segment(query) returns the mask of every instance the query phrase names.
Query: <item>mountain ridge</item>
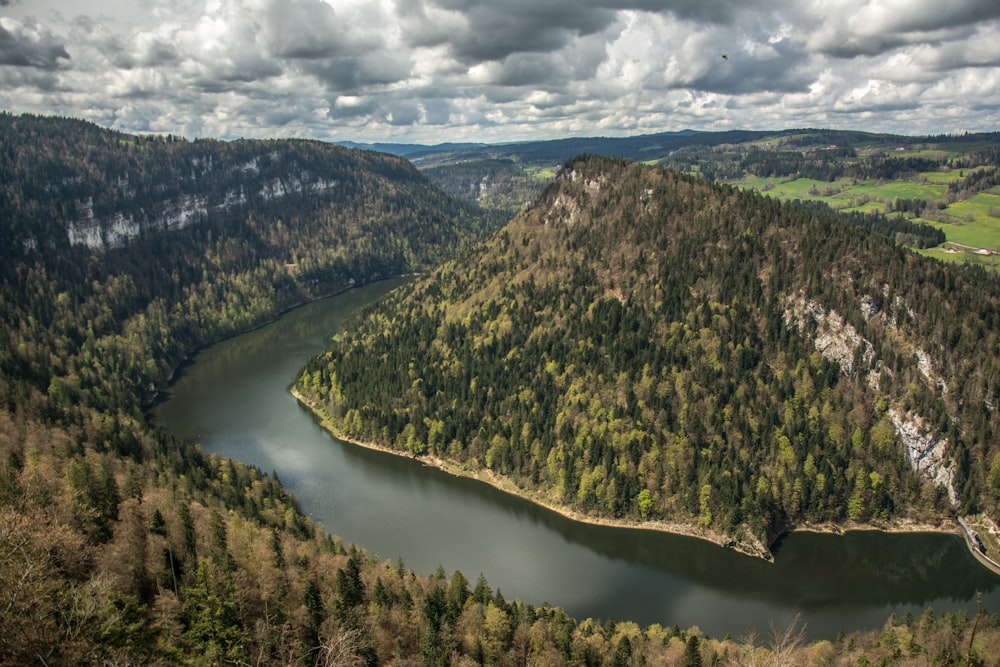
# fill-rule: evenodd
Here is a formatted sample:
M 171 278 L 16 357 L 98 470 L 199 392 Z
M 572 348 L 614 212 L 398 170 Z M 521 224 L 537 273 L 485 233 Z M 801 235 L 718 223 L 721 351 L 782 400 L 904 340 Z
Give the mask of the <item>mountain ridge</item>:
M 434 455 L 510 477 L 523 491 L 599 517 L 683 520 L 734 535 L 744 526 L 766 545 L 788 527 L 810 523 L 904 519 L 928 522 L 996 502 L 986 489 L 990 463 L 996 456 L 993 374 L 997 367 L 997 281 L 981 273 L 954 271 L 895 247 L 891 242 L 824 216 L 756 195 L 619 160 L 583 157 L 569 162 L 532 208 L 476 247 L 375 307 L 302 371 L 297 387 L 347 436 L 419 455 Z M 946 441 L 932 469 L 945 486 L 927 482 L 907 459 L 898 433 L 933 431 L 932 445 Z M 982 300 L 976 305 L 943 296 L 953 289 Z M 952 338 L 941 340 L 941 327 L 950 328 Z
M 366 177 L 353 198 L 287 196 L 269 205 L 201 218 L 183 229 L 140 234 L 113 248 L 71 244 L 65 223 L 73 212 L 43 187 L 25 199 L 25 185 L 60 183 L 66 163 L 86 166 L 78 175 L 115 189 L 116 164 L 138 154 L 170 166 L 161 149 L 177 150 L 184 140 L 126 135 L 75 119 L 19 117 L 31 132 L 0 145 L 1 160 L 19 156 L 36 175 L 0 178 L 3 215 L 0 224 L 0 394 L 0 665 L 217 664 L 525 664 L 665 664 L 728 659 L 745 662 L 791 657 L 797 663 L 921 660 L 933 655 L 940 664 L 964 664 L 968 654 L 975 660 L 997 641 L 996 618 L 982 624 L 959 612 L 889 620 L 882 631 L 852 633 L 844 642 L 803 644 L 795 626 L 773 642 L 708 638 L 697 628 L 640 627 L 630 621 L 575 621 L 558 608 L 507 601 L 480 576 L 473 586 L 460 572 L 416 573 L 334 538 L 308 517 L 275 477 L 232 460 L 206 455 L 197 445 L 151 428 L 142 417 L 143 397 L 198 347 L 254 326 L 294 303 L 398 271 L 426 270 L 491 224 L 436 191 L 421 193 L 423 180 Z M 382 157 L 397 174 L 413 175 L 405 163 Z

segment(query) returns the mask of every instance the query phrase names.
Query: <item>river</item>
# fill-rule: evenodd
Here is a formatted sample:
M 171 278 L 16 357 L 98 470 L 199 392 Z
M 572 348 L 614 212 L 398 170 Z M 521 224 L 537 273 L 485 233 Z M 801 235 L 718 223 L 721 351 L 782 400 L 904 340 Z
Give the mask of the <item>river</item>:
M 778 545 L 773 565 L 700 540 L 650 531 L 580 524 L 472 480 L 455 477 L 414 461 L 345 444 L 331 437 L 287 391 L 298 370 L 310 356 L 322 350 L 346 315 L 404 282 L 395 279 L 366 286 L 290 311 L 272 324 L 205 349 L 186 366 L 152 412 L 153 421 L 176 435 L 198 441 L 203 449 L 272 471 L 301 499 L 304 511 L 341 539 L 427 575 L 441 565 L 449 575 L 459 569 L 473 584 L 480 573 L 508 599 L 558 605 L 577 618 L 632 620 L 642 625 L 695 626 L 715 637 L 769 637 L 771 624 L 784 628 L 799 615 L 811 639 L 834 639 L 839 631 L 880 628 L 891 615 L 920 614 L 926 609 L 975 611 L 978 591 L 989 611 L 1000 611 L 1000 579 L 977 563 L 959 537 L 939 534 L 891 534 L 858 531 L 843 535 L 792 533 Z

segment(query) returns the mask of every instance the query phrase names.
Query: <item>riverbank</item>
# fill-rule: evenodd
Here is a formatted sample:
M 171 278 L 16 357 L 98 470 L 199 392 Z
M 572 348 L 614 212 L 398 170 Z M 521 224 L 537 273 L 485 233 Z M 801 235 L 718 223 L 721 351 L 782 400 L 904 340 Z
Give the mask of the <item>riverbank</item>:
M 213 346 L 248 333 L 262 329 L 272 324 L 290 312 L 322 300 L 337 297 L 358 288 L 390 280 L 411 279 L 420 274 L 410 273 L 375 278 L 361 282 L 351 282 L 339 289 L 315 296 L 311 296 L 291 302 L 266 315 L 246 328 L 238 329 L 202 343 L 183 353 L 180 361 L 172 368 L 164 381 L 157 384 L 141 398 L 142 410 L 148 421 L 150 412 L 159 402 L 167 399 L 167 391 L 187 365 L 193 363 L 199 353 Z
M 438 457 L 425 455 L 416 457 L 409 453 L 380 445 L 351 438 L 340 432 L 321 409 L 292 387 L 289 392 L 319 420 L 321 426 L 337 439 L 355 446 L 413 460 L 451 475 L 475 480 L 508 494 L 525 500 L 576 522 L 611 527 L 650 530 L 691 537 L 708 541 L 722 547 L 731 548 L 741 553 L 771 561 L 770 551 L 758 541 L 741 543 L 732 537 L 703 527 L 680 521 L 659 521 L 637 522 L 590 516 L 558 504 L 537 494 L 525 491 L 509 480 L 486 469 L 472 469 Z
M 745 555 L 773 562 L 774 558 L 769 545 L 765 545 L 746 529 L 737 538 L 690 522 L 661 520 L 641 522 L 590 516 L 559 504 L 550 498 L 522 489 L 509 480 L 486 469 L 475 469 L 435 456 L 416 457 L 409 453 L 373 443 L 356 440 L 342 434 L 319 407 L 292 387 L 290 393 L 319 420 L 321 426 L 339 440 L 360 447 L 414 460 L 452 475 L 471 479 L 487 484 L 500 491 L 527 501 L 574 521 L 594 525 L 656 531 L 701 539 Z M 788 532 L 804 532 L 842 534 L 852 531 L 874 531 L 890 533 L 929 533 L 962 535 L 963 531 L 956 521 L 945 519 L 938 523 L 930 523 L 901 519 L 889 522 L 873 523 L 804 523 L 791 528 Z
M 959 517 L 958 521 L 962 534 L 967 546 L 975 558 L 988 569 L 1000 576 L 1000 564 L 994 558 L 1000 551 L 1000 542 L 997 535 L 998 531 L 994 522 L 984 515 Z M 973 524 L 978 524 L 978 531 Z

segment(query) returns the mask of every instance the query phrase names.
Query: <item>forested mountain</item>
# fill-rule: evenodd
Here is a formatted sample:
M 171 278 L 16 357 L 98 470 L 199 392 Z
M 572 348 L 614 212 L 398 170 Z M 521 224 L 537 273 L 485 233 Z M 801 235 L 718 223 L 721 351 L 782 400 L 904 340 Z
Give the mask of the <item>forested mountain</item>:
M 448 143 L 431 145 L 400 143 L 360 143 L 349 141 L 334 142 L 348 148 L 355 148 L 388 153 L 410 159 L 434 155 L 438 153 L 447 153 L 482 148 L 485 144 L 475 143 Z
M 1000 640 L 996 618 L 932 613 L 891 621 L 881 630 L 805 646 L 792 627 L 765 638 L 736 641 L 707 638 L 695 629 L 637 627 L 633 622 L 576 621 L 557 608 L 510 602 L 481 577 L 473 584 L 462 573 L 420 575 L 341 543 L 309 520 L 275 478 L 149 428 L 141 416 L 145 398 L 195 348 L 262 322 L 292 304 L 366 280 L 427 269 L 497 223 L 440 192 L 402 160 L 307 142 L 197 142 L 126 135 L 70 119 L 0 116 L 0 211 L 0 665 L 415 665 L 615 665 L 795 663 L 816 665 L 916 661 L 979 665 Z M 173 203 L 187 200 L 203 210 L 180 224 L 170 224 Z M 70 236 L 83 226 L 98 233 Z M 337 187 L 306 187 L 323 180 Z
M 588 514 L 637 522 L 677 519 L 733 536 L 747 545 L 757 538 L 767 545 L 780 531 L 807 522 L 878 522 L 904 518 L 932 521 L 957 511 L 994 510 L 1000 497 L 997 386 L 1000 368 L 1000 283 L 981 271 L 960 271 L 911 254 L 880 237 L 822 214 L 698 179 L 614 159 L 582 158 L 569 161 L 535 206 L 479 245 L 369 309 L 303 370 L 296 388 L 347 437 L 423 456 L 443 457 L 471 471 L 486 469 L 513 481 L 529 497 Z
M 314 625 L 292 623 L 308 581 L 291 572 L 282 575 L 284 543 L 301 570 L 305 549 L 337 552 L 275 481 L 244 466 L 205 456 L 195 447 L 147 429 L 142 406 L 196 348 L 262 323 L 292 305 L 363 282 L 428 269 L 495 224 L 476 208 L 447 196 L 402 159 L 311 142 L 190 141 L 125 135 L 76 120 L 4 115 L 0 119 L 0 288 L 0 664 L 173 663 L 204 654 L 194 662 L 243 661 L 284 662 L 319 650 L 318 624 L 328 616 L 317 595 L 334 596 L 333 580 L 313 582 Z M 263 571 L 251 552 L 267 542 L 274 569 Z M 314 570 L 309 577 L 333 576 L 334 570 Z M 187 208 L 195 214 L 179 218 L 171 214 Z
M 948 207 L 996 187 L 998 133 L 914 137 L 816 129 L 771 132 L 679 132 L 623 138 L 586 138 L 474 147 L 414 154 L 410 158 L 442 189 L 482 206 L 518 212 L 530 203 L 549 182 L 557 165 L 576 154 L 592 154 L 636 160 L 719 182 L 731 183 L 773 194 L 776 184 L 817 181 L 822 184 L 789 189 L 800 194 L 796 197 L 779 188 L 779 199 L 797 199 L 809 206 L 825 204 L 845 221 L 882 234 L 902 245 L 922 249 L 938 246 L 948 240 L 945 230 L 927 223 L 956 223 L 992 210 L 981 201 L 955 215 Z
M 695 146 L 708 147 L 742 143 L 793 134 L 795 130 L 777 131 L 756 131 L 740 130 L 713 132 L 684 130 L 624 137 L 575 137 L 562 139 L 508 143 L 466 147 L 450 151 L 438 151 L 412 155 L 413 161 L 422 168 L 444 164 L 489 159 L 509 159 L 528 164 L 559 164 L 575 155 L 584 154 L 594 154 L 621 158 L 637 161 L 659 160 L 682 148 Z
M 184 357 L 199 346 L 254 325 L 292 305 L 366 281 L 428 269 L 492 224 L 479 210 L 445 195 L 403 159 L 306 141 L 188 141 L 123 135 L 75 120 L 2 115 L 0 126 L 3 219 L 0 246 L 2 336 L 10 344 L 0 349 L 0 371 L 8 380 L 0 390 L 0 399 L 11 408 L 42 392 L 46 403 L 136 411 L 150 389 L 162 384 Z
M 544 173 L 526 169 L 523 165 L 509 159 L 486 159 L 423 168 L 422 172 L 443 189 L 451 194 L 473 202 L 485 208 L 502 211 L 511 217 L 523 210 L 541 191 L 549 180 Z

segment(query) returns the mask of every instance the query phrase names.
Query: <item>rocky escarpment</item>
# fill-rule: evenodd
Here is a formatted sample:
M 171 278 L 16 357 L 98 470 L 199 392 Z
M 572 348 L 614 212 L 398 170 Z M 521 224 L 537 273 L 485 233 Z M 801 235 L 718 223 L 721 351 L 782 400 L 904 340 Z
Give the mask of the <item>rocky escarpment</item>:
M 233 211 L 253 201 L 268 202 L 292 195 L 321 195 L 329 193 L 337 188 L 340 181 L 297 169 L 297 165 L 290 165 L 290 173 L 264 180 L 254 177 L 260 173 L 255 161 L 235 166 L 229 176 L 237 178 L 230 187 L 219 193 L 211 195 L 182 192 L 164 195 L 164 199 L 148 201 L 143 205 L 137 205 L 137 192 L 126 185 L 121 209 L 104 215 L 96 214 L 93 196 L 72 202 L 77 216 L 67 223 L 67 235 L 70 243 L 84 245 L 94 250 L 119 247 L 145 230 L 154 229 L 168 231 L 182 229 L 212 214 Z M 203 179 L 212 176 L 203 172 Z M 199 161 L 195 160 L 192 165 L 197 167 Z
M 424 189 L 427 180 L 410 164 L 391 155 L 347 149 L 318 141 L 284 140 L 190 141 L 174 137 L 132 135 L 104 129 L 83 121 L 0 114 L 0 171 L 7 176 L 0 185 L 0 206 L 5 214 L 2 242 L 4 259 L 11 261 L 76 246 L 99 252 L 120 247 L 147 233 L 172 232 L 221 215 L 270 219 L 280 204 L 280 219 L 315 213 L 317 197 L 333 202 L 349 202 L 381 196 L 399 198 L 410 184 Z M 379 182 L 406 184 L 402 190 L 375 184 Z
M 815 349 L 827 359 L 838 364 L 844 374 L 855 378 L 878 391 L 881 373 L 892 374 L 886 362 L 876 356 L 874 343 L 865 337 L 840 314 L 804 297 L 801 293 L 785 297 L 785 322 L 802 333 L 810 331 Z M 955 465 L 948 455 L 948 440 L 915 411 L 892 407 L 888 413 L 910 466 L 924 477 L 944 489 L 952 507 L 957 507 L 960 502 L 955 486 Z M 861 300 L 861 312 L 867 322 L 898 339 L 902 339 L 896 319 L 878 307 L 872 296 Z M 934 370 L 930 355 L 911 343 L 905 342 L 918 370 L 928 385 L 943 395 L 947 393 L 948 385 Z M 897 298 L 895 303 L 896 307 L 905 308 L 905 302 Z M 888 287 L 883 285 L 883 291 L 888 292 Z

